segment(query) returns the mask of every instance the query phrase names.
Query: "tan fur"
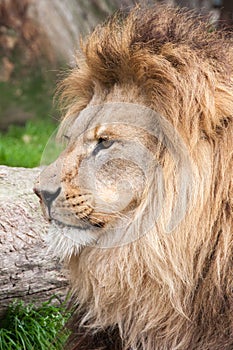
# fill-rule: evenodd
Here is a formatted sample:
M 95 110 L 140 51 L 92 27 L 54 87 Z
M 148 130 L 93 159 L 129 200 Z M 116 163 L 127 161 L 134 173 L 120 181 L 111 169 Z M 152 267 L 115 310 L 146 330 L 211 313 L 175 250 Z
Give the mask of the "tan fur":
M 146 9 L 135 8 L 127 15 L 116 15 L 102 26 L 98 26 L 82 45 L 82 54 L 77 56 L 77 65 L 62 84 L 62 96 L 67 113 L 62 128 L 72 123 L 72 117 L 89 104 L 96 104 L 110 101 L 135 102 L 151 108 L 166 118 L 182 137 L 197 168 L 194 187 L 197 192 L 193 208 L 174 232 L 166 234 L 159 222 L 156 228 L 135 242 L 120 247 L 105 249 L 85 247 L 79 255 L 73 255 L 69 262 L 73 293 L 78 304 L 76 312 L 78 322 L 73 321 L 73 328 L 80 333 L 78 338 L 71 337 L 72 349 L 83 349 L 186 350 L 231 350 L 233 346 L 233 273 L 232 269 L 233 249 L 233 183 L 232 179 L 233 161 L 233 61 L 232 40 L 222 33 L 216 31 L 205 21 L 191 13 L 163 6 Z M 176 176 L 169 164 L 164 163 L 164 168 L 168 178 Z M 105 331 L 107 343 L 98 340 Z M 85 330 L 89 332 L 85 337 L 81 340 Z M 114 328 L 119 334 L 115 338 Z

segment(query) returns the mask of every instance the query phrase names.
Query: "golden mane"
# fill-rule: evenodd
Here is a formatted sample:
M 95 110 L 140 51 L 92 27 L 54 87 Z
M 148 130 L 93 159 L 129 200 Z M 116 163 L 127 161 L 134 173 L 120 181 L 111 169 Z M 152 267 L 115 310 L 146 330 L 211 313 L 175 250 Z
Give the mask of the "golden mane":
M 61 88 L 66 115 L 62 123 L 63 127 L 72 122 L 72 118 L 88 105 L 94 94 L 107 94 L 117 85 L 129 91 L 135 87 L 143 99 L 145 105 L 164 116 L 183 138 L 198 169 L 196 188 L 200 191 L 194 207 L 177 230 L 168 236 L 161 231 L 149 233 L 137 241 L 122 247 L 107 249 L 85 247 L 79 256 L 73 256 L 69 262 L 73 290 L 78 306 L 71 324 L 74 331 L 67 346 L 74 350 L 86 349 L 189 350 L 233 350 L 233 344 L 233 141 L 233 50 L 230 36 L 216 30 L 203 18 L 185 10 L 162 6 L 156 6 L 149 8 L 136 7 L 128 13 L 119 13 L 95 29 L 82 45 L 82 53 L 77 56 L 77 65 L 63 82 Z

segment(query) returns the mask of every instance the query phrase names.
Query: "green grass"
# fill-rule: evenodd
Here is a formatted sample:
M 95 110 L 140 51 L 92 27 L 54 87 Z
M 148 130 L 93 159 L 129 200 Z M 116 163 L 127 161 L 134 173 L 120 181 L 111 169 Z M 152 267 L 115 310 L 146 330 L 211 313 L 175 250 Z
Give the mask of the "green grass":
M 50 116 L 57 115 L 56 109 L 53 103 L 53 99 L 54 91 L 56 86 L 57 72 L 47 69 L 41 65 L 27 66 L 15 58 L 15 66 L 14 73 L 8 82 L 0 82 L 0 121 L 4 130 L 0 130 L 0 164 L 4 165 L 20 167 L 32 167 L 40 165 L 40 160 L 45 146 L 49 138 L 55 129 L 57 125 Z M 11 124 L 6 131 L 4 124 L 10 120 L 16 120 L 16 124 Z M 27 116 L 27 122 L 23 125 L 23 119 Z
M 27 305 L 20 301 L 16 301 L 11 304 L 4 319 L 0 324 L 0 350 L 58 350 L 63 349 L 64 344 L 69 334 L 68 330 L 64 328 L 65 323 L 70 315 L 66 310 L 65 305 L 56 306 L 52 305 L 51 300 L 44 303 L 39 307 L 35 307 L 33 304 Z
M 32 121 L 28 120 L 25 127 L 13 126 L 15 125 L 10 126 L 7 133 L 0 132 L 0 164 L 5 165 L 19 167 L 34 167 L 40 165 L 41 157 L 46 144 L 49 138 L 57 126 L 52 121 L 46 120 L 38 120 Z

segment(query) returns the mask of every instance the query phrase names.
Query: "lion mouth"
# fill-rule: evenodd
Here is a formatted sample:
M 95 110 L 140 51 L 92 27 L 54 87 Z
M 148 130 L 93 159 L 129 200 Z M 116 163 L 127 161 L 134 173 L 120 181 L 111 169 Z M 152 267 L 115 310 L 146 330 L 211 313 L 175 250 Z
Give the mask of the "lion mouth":
M 72 228 L 78 230 L 86 231 L 92 229 L 99 229 L 103 228 L 104 224 L 102 223 L 92 223 L 88 221 L 84 221 L 83 220 L 82 225 L 77 225 L 67 224 L 61 221 L 56 219 L 52 219 L 50 223 L 56 226 L 57 226 L 62 229 L 67 228 Z

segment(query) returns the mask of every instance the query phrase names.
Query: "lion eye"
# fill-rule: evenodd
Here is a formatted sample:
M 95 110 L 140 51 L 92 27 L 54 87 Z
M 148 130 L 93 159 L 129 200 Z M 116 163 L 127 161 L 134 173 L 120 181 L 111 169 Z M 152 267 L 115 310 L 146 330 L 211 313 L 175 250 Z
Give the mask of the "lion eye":
M 113 140 L 106 139 L 102 138 L 101 137 L 98 141 L 98 145 L 101 145 L 102 148 L 107 148 L 111 147 L 112 143 L 113 145 Z
M 95 155 L 100 151 L 104 149 L 107 149 L 111 147 L 114 142 L 115 141 L 103 138 L 99 138 L 98 142 L 93 152 L 94 156 Z

